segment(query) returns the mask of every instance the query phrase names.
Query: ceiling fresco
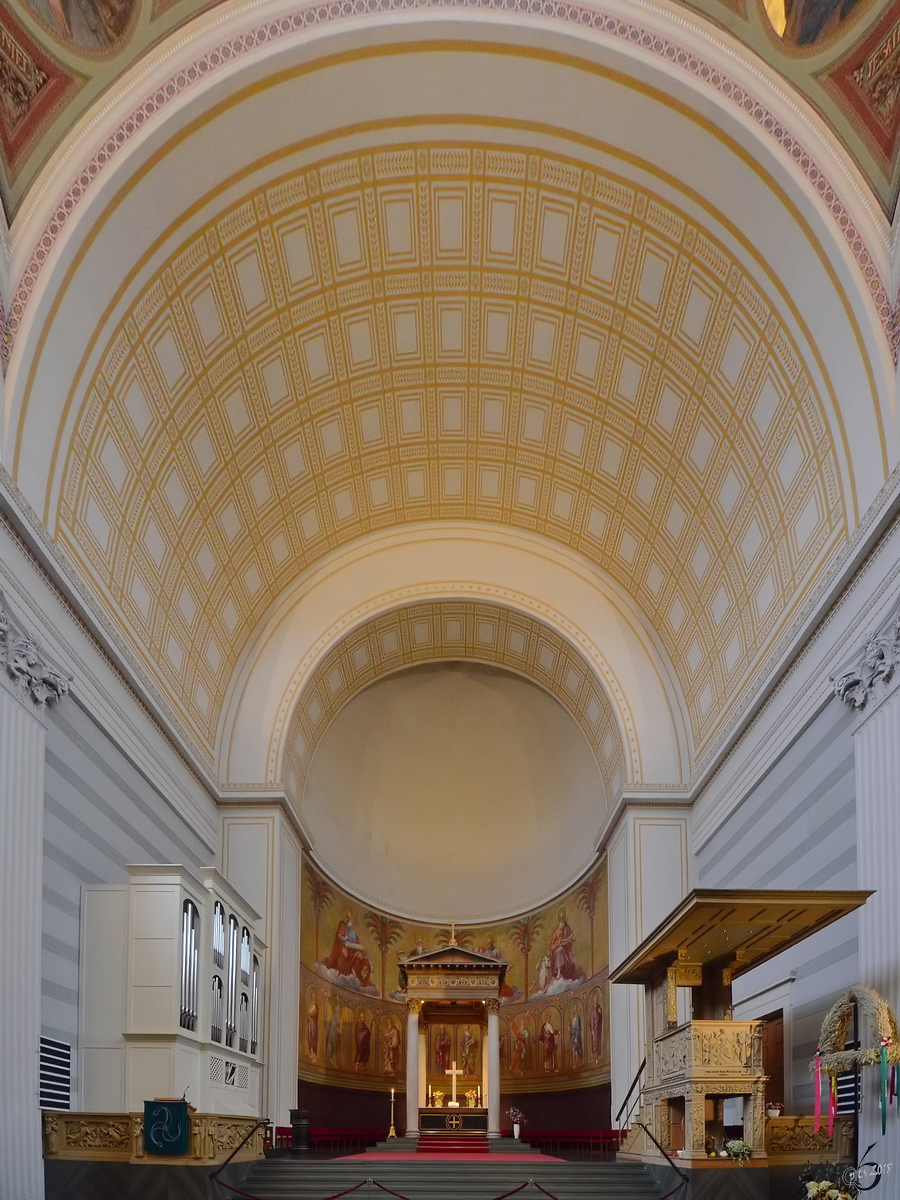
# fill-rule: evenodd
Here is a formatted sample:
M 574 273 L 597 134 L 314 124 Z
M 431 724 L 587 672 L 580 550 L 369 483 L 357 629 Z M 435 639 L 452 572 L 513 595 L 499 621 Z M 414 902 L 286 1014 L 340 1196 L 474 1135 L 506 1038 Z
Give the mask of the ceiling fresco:
M 218 3 L 213 0 L 0 0 L 0 183 L 8 220 L 12 220 L 26 193 L 44 165 L 112 85 L 149 52 Z M 900 138 L 900 0 L 695 0 L 684 5 L 740 40 L 801 93 L 830 126 L 862 170 L 886 212 L 892 213 L 898 192 L 897 149 Z

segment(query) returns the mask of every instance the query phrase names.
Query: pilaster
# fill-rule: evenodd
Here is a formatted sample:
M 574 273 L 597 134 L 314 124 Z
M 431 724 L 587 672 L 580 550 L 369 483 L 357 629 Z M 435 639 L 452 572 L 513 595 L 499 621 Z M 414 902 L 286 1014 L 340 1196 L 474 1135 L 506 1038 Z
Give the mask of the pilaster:
M 900 860 L 900 691 L 894 691 L 858 729 L 854 738 L 857 793 L 858 887 L 876 889 L 859 914 L 859 960 L 860 982 L 872 988 L 887 1000 L 895 1013 L 900 1012 L 900 957 L 897 934 L 900 894 L 897 865 Z M 875 1141 L 874 1157 L 878 1162 L 900 1164 L 900 1133 L 896 1119 L 888 1121 L 886 1137 L 882 1141 L 880 1116 L 876 1104 L 877 1088 L 874 1069 L 868 1069 L 863 1084 L 864 1099 L 860 1134 L 862 1150 Z
M 222 871 L 226 878 L 263 917 L 263 937 L 267 946 L 261 1057 L 265 1065 L 263 1111 L 275 1125 L 290 1125 L 290 1109 L 296 1108 L 300 991 L 300 960 L 301 844 L 279 806 L 227 807 L 222 816 Z
M 654 928 L 677 906 L 690 889 L 690 809 L 684 805 L 638 804 L 627 804 L 607 842 L 610 946 L 610 968 L 619 965 Z M 643 1059 L 645 1042 L 643 987 L 629 984 L 610 988 L 610 1032 L 613 1122 Z
M 900 605 L 896 605 L 884 622 L 870 634 L 861 651 L 833 679 L 835 693 L 860 714 L 854 737 L 856 795 L 858 888 L 876 890 L 859 913 L 859 982 L 879 993 L 897 1014 L 900 1010 L 900 954 L 897 937 L 900 891 L 897 863 L 900 859 Z M 900 1131 L 897 1120 L 888 1119 L 886 1136 L 882 1139 L 876 1068 L 863 1071 L 860 1152 L 872 1143 L 876 1146 L 868 1158 L 896 1171 L 900 1162 Z
M 39 1082 L 41 1011 L 41 938 L 45 727 L 41 714 L 46 705 L 62 697 L 69 685 L 59 670 L 46 661 L 34 637 L 17 622 L 0 591 L 0 831 L 0 910 L 7 915 L 4 938 L 4 1027 L 9 1033 L 0 1040 L 0 1198 L 12 1200 L 41 1200 L 44 1194 Z

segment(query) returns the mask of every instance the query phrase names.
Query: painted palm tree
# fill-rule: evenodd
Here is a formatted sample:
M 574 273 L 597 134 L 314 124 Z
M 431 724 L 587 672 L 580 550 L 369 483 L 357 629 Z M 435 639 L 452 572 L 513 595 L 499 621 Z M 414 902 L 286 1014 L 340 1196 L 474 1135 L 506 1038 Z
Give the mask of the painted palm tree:
M 334 892 L 330 884 L 314 870 L 308 863 L 305 869 L 306 880 L 314 913 L 315 925 L 315 962 L 319 962 L 319 935 L 320 919 L 322 915 L 330 906 L 334 899 Z
M 601 872 L 598 870 L 578 887 L 576 894 L 577 904 L 588 916 L 590 932 L 590 947 L 591 977 L 595 975 L 594 948 L 594 931 L 596 907 L 601 883 Z
M 541 928 L 541 919 L 535 915 L 520 918 L 508 928 L 508 935 L 512 941 L 523 954 L 523 978 L 524 998 L 527 999 L 529 994 L 529 954 L 533 947 L 535 939 Z
M 381 994 L 384 998 L 386 994 L 386 957 L 388 949 L 401 937 L 404 927 L 401 923 L 379 913 L 367 911 L 364 916 L 367 927 L 372 934 L 378 946 L 381 956 Z

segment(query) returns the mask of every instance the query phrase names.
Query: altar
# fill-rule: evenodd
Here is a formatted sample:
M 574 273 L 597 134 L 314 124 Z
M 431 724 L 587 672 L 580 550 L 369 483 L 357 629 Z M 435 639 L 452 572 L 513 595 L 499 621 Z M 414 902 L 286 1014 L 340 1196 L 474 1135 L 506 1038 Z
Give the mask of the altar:
M 457 946 L 454 937 L 445 948 L 407 957 L 400 965 L 400 985 L 407 997 L 407 1131 L 456 1134 L 468 1133 L 500 1137 L 500 1070 L 499 997 L 507 969 L 507 962 Z

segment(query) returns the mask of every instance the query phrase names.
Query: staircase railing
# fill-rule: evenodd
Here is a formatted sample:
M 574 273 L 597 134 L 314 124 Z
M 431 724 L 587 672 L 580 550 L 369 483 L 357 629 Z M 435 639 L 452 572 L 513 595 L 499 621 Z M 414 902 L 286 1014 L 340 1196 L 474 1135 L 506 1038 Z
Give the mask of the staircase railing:
M 616 1115 L 615 1123 L 618 1128 L 628 1128 L 630 1124 L 630 1119 L 641 1098 L 641 1085 L 646 1065 L 646 1056 L 642 1061 L 630 1086 L 623 1102 Z M 632 1093 L 636 1094 L 629 1108 Z M 625 1112 L 625 1121 L 620 1120 Z
M 648 1126 L 642 1122 L 636 1122 L 637 1125 L 644 1130 L 647 1135 L 662 1155 L 665 1160 L 678 1177 L 680 1182 L 676 1187 L 662 1197 L 661 1200 L 668 1200 L 683 1188 L 687 1187 L 690 1182 L 690 1178 L 687 1173 L 675 1166 L 670 1156 L 657 1140 Z

